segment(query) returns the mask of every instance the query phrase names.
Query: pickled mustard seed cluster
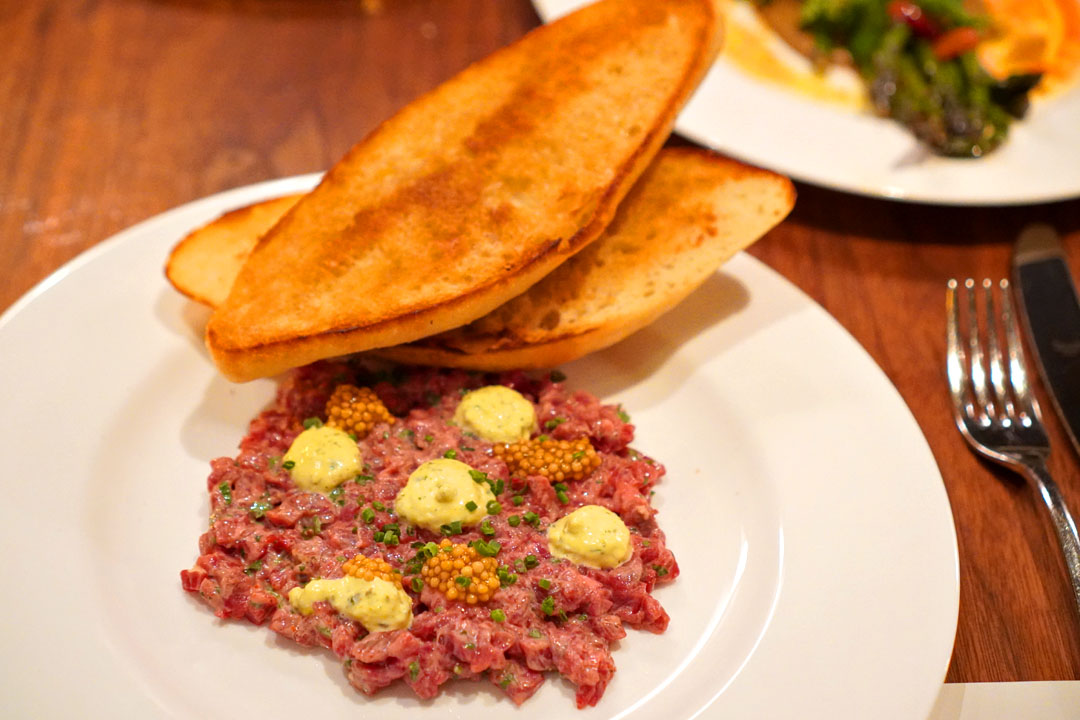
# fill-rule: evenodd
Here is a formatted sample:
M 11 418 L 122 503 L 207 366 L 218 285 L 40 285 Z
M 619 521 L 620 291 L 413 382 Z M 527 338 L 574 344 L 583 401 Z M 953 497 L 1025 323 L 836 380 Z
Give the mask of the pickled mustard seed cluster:
M 588 437 L 584 436 L 570 440 L 555 440 L 542 436 L 538 438 L 502 445 L 494 445 L 494 453 L 506 463 L 512 474 L 521 476 L 540 475 L 554 483 L 582 480 L 598 468 L 601 463 L 601 459 L 591 444 Z
M 462 600 L 470 605 L 489 601 L 501 585 L 497 575 L 498 563 L 493 557 L 481 557 L 474 548 L 464 544 L 455 544 L 446 538 L 439 543 L 440 552 L 428 559 L 421 569 L 421 576 L 424 583 L 439 591 L 449 600 Z
M 344 563 L 342 569 L 345 574 L 362 580 L 370 581 L 377 578 L 396 583 L 400 581 L 400 572 L 381 557 L 369 557 L 358 554 Z
M 364 438 L 376 424 L 383 422 L 393 423 L 395 419 L 374 391 L 367 387 L 358 387 L 348 384 L 340 384 L 334 390 L 325 407 L 326 424 L 352 434 L 358 439 Z

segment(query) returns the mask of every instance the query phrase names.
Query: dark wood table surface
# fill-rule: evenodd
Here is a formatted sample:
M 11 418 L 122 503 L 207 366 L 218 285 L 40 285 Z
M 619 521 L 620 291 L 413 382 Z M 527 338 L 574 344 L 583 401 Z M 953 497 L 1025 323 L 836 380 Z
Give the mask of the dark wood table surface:
M 253 182 L 325 169 L 394 110 L 485 54 L 516 39 L 540 22 L 528 0 L 104 0 L 0 0 L 0 269 L 0 311 L 76 254 L 139 220 L 208 194 Z M 943 376 L 944 288 L 947 277 L 1002 277 L 1008 272 L 1011 243 L 1021 226 L 1036 219 L 1057 225 L 1080 272 L 1080 201 L 1016 208 L 939 208 L 863 198 L 801 184 L 793 215 L 749 251 L 800 287 L 836 317 L 872 355 L 904 397 L 929 441 L 950 497 L 959 541 L 961 580 L 959 626 L 948 681 L 1080 680 L 1080 624 L 1047 516 L 1028 488 L 972 456 L 953 425 Z M 1072 506 L 1080 509 L 1080 466 L 1054 417 L 1052 469 Z

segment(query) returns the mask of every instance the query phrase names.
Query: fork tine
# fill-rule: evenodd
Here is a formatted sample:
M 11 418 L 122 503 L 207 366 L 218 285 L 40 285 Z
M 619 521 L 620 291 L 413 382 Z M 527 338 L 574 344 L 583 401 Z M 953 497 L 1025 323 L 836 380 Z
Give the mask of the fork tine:
M 1026 361 L 1015 318 L 1008 280 L 1003 279 L 999 282 L 1002 293 L 1002 320 L 1005 328 L 1009 359 L 1009 380 L 1018 404 L 1022 422 L 1026 425 L 1031 423 L 1038 415 L 1037 402 L 1032 393 L 1028 381 Z
M 963 283 L 967 294 L 968 314 L 968 360 L 970 364 L 970 376 L 979 422 L 987 422 L 994 417 L 992 401 L 989 396 L 982 347 L 979 338 L 978 318 L 974 288 L 974 280 L 969 278 Z
M 946 355 L 947 373 L 953 405 L 957 415 L 965 414 L 970 418 L 972 414 L 972 408 L 965 395 L 966 375 L 966 359 L 963 346 L 959 336 L 959 312 L 957 300 L 958 282 L 954 279 L 950 279 L 947 283 L 946 296 L 946 334 L 947 344 Z
M 987 316 L 986 325 L 990 372 L 990 380 L 999 404 L 999 410 L 1003 419 L 1011 417 L 1015 409 L 1011 398 L 1006 388 L 1006 376 L 1001 345 L 999 339 L 993 295 L 993 284 L 989 279 L 985 279 L 982 283 Z M 1005 302 L 1003 298 L 1003 307 Z

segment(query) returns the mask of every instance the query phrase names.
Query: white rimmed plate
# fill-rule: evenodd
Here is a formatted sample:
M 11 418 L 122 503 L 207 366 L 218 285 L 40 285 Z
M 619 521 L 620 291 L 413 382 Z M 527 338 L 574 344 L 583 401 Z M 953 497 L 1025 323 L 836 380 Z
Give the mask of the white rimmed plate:
M 0 597 L 0 694 L 8 717 L 194 718 L 366 714 L 383 718 L 472 716 L 478 709 L 521 718 L 863 718 L 921 720 L 929 712 L 949 661 L 958 613 L 957 553 L 950 509 L 932 455 L 902 400 L 867 355 L 825 312 L 761 263 L 741 254 L 670 314 L 617 346 L 565 367 L 572 383 L 625 404 L 638 428 L 636 446 L 667 464 L 669 475 L 656 496 L 661 522 L 683 570 L 678 582 L 657 592 L 673 620 L 663 636 L 632 631 L 615 652 L 618 672 L 598 707 L 576 712 L 571 688 L 554 677 L 521 709 L 482 684 L 459 683 L 434 702 L 420 702 L 400 688 L 367 700 L 347 686 L 335 657 L 278 640 L 268 629 L 216 620 L 205 606 L 180 589 L 179 571 L 193 563 L 207 514 L 205 483 L 210 458 L 232 454 L 250 419 L 273 395 L 271 380 L 235 386 L 215 373 L 198 336 L 207 313 L 169 288 L 160 269 L 169 250 L 187 231 L 234 207 L 310 187 L 318 178 L 309 176 L 254 185 L 194 202 L 139 224 L 73 260 L 0 317 L 0 372 L 5 388 L 0 420 L 5 459 L 0 531 L 8 587 Z
M 941 158 L 927 153 L 906 130 L 895 123 L 864 112 L 820 102 L 747 75 L 721 56 L 677 120 L 676 130 L 688 138 L 742 160 L 817 185 L 854 193 L 905 201 L 952 205 L 999 205 L 1041 203 L 1080 196 L 1080 81 L 1046 98 L 1036 98 L 1026 118 L 1012 126 L 1007 143 L 979 160 Z M 533 0 L 542 18 L 551 20 L 585 4 L 589 0 Z

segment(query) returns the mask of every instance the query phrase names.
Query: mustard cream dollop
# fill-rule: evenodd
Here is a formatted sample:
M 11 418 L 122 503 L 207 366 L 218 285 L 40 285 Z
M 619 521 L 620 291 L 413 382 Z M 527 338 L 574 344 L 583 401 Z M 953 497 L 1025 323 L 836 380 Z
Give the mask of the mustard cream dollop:
M 490 442 L 509 443 L 527 439 L 538 428 L 535 410 L 532 403 L 515 390 L 501 385 L 481 387 L 462 396 L 452 419 L 464 431 L 471 432 Z
M 370 632 L 387 631 L 408 628 L 412 621 L 412 600 L 399 585 L 380 578 L 365 580 L 350 576 L 340 578 L 312 580 L 304 586 L 291 589 L 288 596 L 289 601 L 302 615 L 311 615 L 314 602 L 326 601 L 341 613 L 358 622 Z
M 394 507 L 396 514 L 413 524 L 437 532 L 444 525 L 459 522 L 464 526 L 474 525 L 480 522 L 486 514 L 487 503 L 496 499 L 486 482 L 476 482 L 471 474 L 472 467 L 457 460 L 442 458 L 422 463 L 410 476 L 406 484 L 395 498 Z
M 283 461 L 296 485 L 302 490 L 327 494 L 343 482 L 354 477 L 361 472 L 362 466 L 361 454 L 356 442 L 342 430 L 327 426 L 308 428 L 298 435 L 284 456 Z
M 550 526 L 547 533 L 549 550 L 553 556 L 567 559 L 577 564 L 597 568 L 613 568 L 627 561 L 632 555 L 629 530 L 617 514 L 599 505 L 586 505 L 561 518 Z

